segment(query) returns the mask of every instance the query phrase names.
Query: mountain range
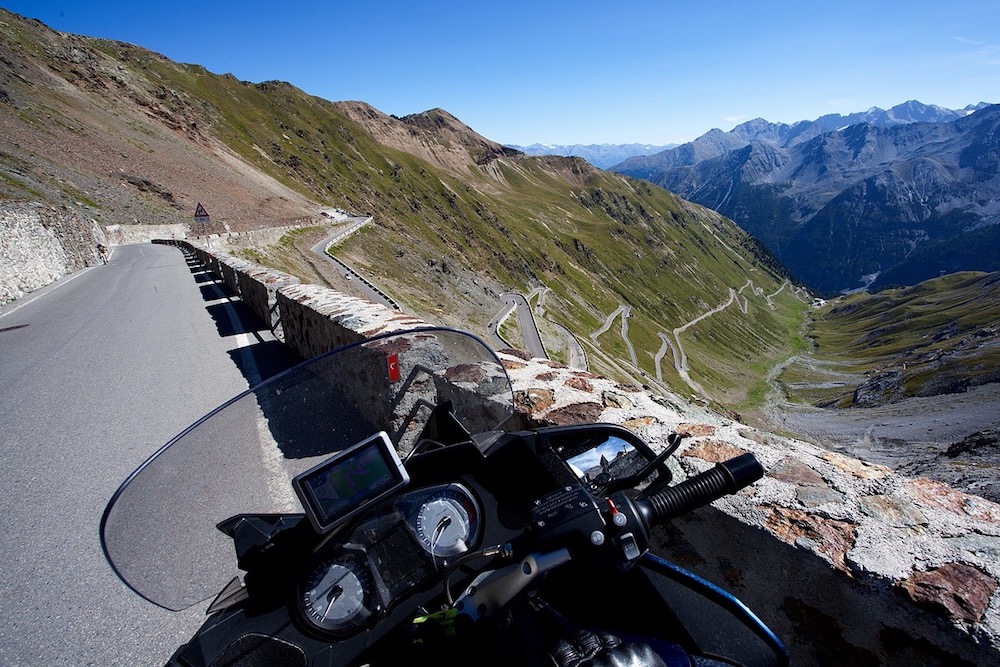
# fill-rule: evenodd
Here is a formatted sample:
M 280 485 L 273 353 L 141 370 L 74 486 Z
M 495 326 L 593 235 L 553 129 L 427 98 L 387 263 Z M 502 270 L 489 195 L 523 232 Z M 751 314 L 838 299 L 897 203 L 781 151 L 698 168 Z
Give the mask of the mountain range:
M 649 156 L 629 158 L 612 170 L 647 180 L 728 216 L 756 237 L 782 261 L 796 278 L 820 293 L 911 284 L 957 270 L 1000 270 L 1000 131 L 1000 106 L 981 104 L 954 111 L 911 101 L 886 111 L 877 109 L 847 116 L 832 115 L 788 125 L 756 119 L 740 125 L 729 132 L 714 130 L 690 143 Z
M 676 144 L 659 146 L 648 144 L 633 143 L 629 144 L 589 144 L 557 145 L 536 143 L 528 146 L 521 146 L 510 144 L 508 146 L 529 155 L 541 156 L 546 155 L 554 155 L 570 157 L 581 157 L 600 169 L 607 169 L 635 156 L 642 156 L 660 152 L 675 147 Z

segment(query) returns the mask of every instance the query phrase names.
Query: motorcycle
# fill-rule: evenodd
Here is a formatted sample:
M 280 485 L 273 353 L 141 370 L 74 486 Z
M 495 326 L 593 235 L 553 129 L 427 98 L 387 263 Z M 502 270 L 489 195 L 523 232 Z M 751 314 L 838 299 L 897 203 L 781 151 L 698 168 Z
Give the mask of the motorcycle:
M 125 480 L 108 503 L 99 528 L 105 556 L 120 579 L 143 599 L 175 612 L 212 599 L 203 626 L 168 659 L 171 666 L 440 664 L 459 659 L 480 664 L 555 664 L 786 665 L 789 656 L 781 640 L 736 597 L 649 550 L 653 528 L 758 480 L 764 469 L 750 453 L 675 484 L 668 460 L 681 442 L 675 433 L 659 454 L 633 432 L 607 423 L 519 430 L 512 426 L 513 391 L 502 361 L 480 338 L 458 330 L 430 327 L 375 336 L 310 360 L 247 391 L 200 419 L 155 453 Z

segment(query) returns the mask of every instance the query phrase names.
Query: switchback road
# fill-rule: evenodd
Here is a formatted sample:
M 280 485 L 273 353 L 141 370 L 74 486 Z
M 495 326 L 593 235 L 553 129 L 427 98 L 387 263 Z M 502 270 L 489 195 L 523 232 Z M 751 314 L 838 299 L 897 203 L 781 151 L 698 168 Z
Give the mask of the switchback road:
M 98 535 L 100 518 L 108 500 L 130 472 L 189 423 L 262 378 L 294 363 L 285 350 L 236 302 L 225 297 L 224 288 L 176 248 L 156 245 L 117 246 L 108 265 L 84 270 L 0 309 L 0 515 L 5 517 L 0 546 L 0 665 L 162 665 L 180 643 L 190 637 L 203 619 L 204 605 L 174 615 L 138 598 L 117 579 L 103 558 Z
M 491 344 L 498 348 L 507 346 L 499 335 L 499 328 L 509 315 L 516 311 L 520 330 L 528 353 L 537 358 L 547 358 L 528 300 L 522 294 L 510 292 L 501 294 L 504 307 L 491 322 L 488 328 L 491 336 Z
M 383 305 L 397 310 L 401 307 L 387 294 L 375 285 L 366 277 L 360 274 L 341 260 L 327 252 L 327 248 L 343 240 L 372 221 L 372 217 L 354 217 L 348 218 L 346 224 L 336 229 L 328 236 L 312 247 L 311 251 L 324 261 L 334 265 L 342 278 L 349 281 L 356 281 L 355 287 L 360 293 L 362 297 L 374 303 Z

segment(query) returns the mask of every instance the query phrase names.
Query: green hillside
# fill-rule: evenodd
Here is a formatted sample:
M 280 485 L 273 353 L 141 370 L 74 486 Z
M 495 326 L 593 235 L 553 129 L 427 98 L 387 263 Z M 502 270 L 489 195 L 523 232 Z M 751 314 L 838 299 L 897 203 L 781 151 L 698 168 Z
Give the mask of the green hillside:
M 936 278 L 911 287 L 843 297 L 814 312 L 809 319 L 808 336 L 814 343 L 813 353 L 787 366 L 779 379 L 790 399 L 814 404 L 847 407 L 857 404 L 855 392 L 861 386 L 869 403 L 890 402 L 913 396 L 927 396 L 964 391 L 972 387 L 1000 380 L 1000 273 L 964 272 Z
M 104 224 L 133 217 L 137 222 L 186 220 L 195 203 L 211 196 L 214 231 L 260 226 L 259 219 L 291 199 L 275 183 L 316 207 L 338 207 L 374 220 L 336 251 L 418 316 L 482 333 L 500 307 L 499 292 L 543 290 L 545 318 L 568 328 L 585 349 L 591 370 L 627 382 L 697 394 L 733 408 L 760 394 L 767 368 L 792 353 L 806 299 L 762 246 L 728 220 L 647 183 L 597 169 L 577 158 L 527 157 L 480 136 L 440 109 L 399 119 L 358 103 L 329 103 L 282 82 L 248 83 L 192 65 L 179 64 L 134 45 L 62 34 L 4 12 L 2 53 L 19 76 L 6 80 L 2 122 L 13 131 L 45 137 L 31 144 L 3 146 L 3 165 L 36 160 L 32 180 L 8 181 L 5 197 L 37 199 L 54 165 L 73 169 L 69 177 L 50 179 L 53 203 L 70 200 Z M 306 231 L 247 254 L 312 281 L 322 281 L 302 250 L 323 233 Z M 686 356 L 690 383 L 675 369 L 672 351 L 655 364 L 663 334 Z M 626 345 L 619 319 L 597 337 L 607 317 L 622 305 L 631 307 Z M 555 327 L 541 326 L 554 359 L 565 358 Z M 73 160 L 45 147 L 62 141 L 74 143 Z M 123 172 L 138 190 L 122 205 Z M 255 202 L 254 224 L 242 212 L 244 201 Z M 677 335 L 672 332 L 707 314 Z

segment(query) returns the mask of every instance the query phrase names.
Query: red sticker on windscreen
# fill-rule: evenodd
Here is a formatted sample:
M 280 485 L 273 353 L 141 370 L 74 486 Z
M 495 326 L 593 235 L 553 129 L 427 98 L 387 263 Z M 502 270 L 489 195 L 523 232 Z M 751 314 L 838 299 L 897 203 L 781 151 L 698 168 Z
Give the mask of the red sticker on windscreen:
M 401 379 L 400 374 L 399 362 L 397 354 L 390 354 L 387 359 L 388 365 L 389 382 L 397 382 Z

